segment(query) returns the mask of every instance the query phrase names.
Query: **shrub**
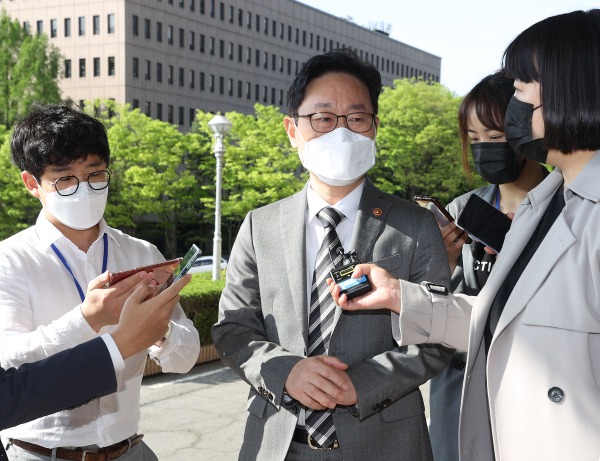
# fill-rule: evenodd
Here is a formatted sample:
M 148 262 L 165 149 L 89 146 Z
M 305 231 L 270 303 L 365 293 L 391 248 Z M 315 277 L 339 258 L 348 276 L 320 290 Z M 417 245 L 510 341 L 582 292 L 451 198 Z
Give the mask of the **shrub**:
M 224 275 L 225 274 L 223 270 L 221 280 L 215 281 L 212 280 L 212 273 L 208 272 L 204 273 L 193 274 L 191 282 L 182 290 L 180 303 L 187 317 L 193 320 L 194 325 L 199 333 L 201 345 L 212 344 L 211 331 L 212 325 L 217 322 L 218 314 L 218 307 L 220 296 L 225 284 Z

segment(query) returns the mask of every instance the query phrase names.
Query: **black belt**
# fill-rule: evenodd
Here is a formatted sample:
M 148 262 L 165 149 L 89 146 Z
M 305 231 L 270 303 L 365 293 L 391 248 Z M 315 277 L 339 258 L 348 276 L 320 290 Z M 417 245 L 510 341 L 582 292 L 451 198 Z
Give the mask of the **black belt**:
M 125 454 L 128 450 L 142 441 L 143 435 L 134 434 L 134 436 L 104 448 L 92 449 L 74 448 L 76 449 L 57 448 L 56 453 L 56 459 L 76 461 L 107 461 L 116 459 Z M 53 450 L 31 443 L 15 439 L 9 439 L 9 443 L 28 451 L 46 456 L 51 458 Z
M 313 437 L 309 435 L 308 431 L 303 427 L 297 426 L 293 434 L 292 441 L 303 444 L 308 445 L 311 449 L 316 450 L 330 450 L 339 448 L 339 444 L 338 440 L 334 440 L 329 447 L 321 446 Z

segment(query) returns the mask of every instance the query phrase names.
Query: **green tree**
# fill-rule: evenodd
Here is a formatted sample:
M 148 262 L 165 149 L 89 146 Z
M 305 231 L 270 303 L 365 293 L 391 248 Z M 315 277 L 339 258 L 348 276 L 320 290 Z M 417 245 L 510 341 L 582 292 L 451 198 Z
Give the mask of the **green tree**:
M 4 172 L 0 178 L 0 241 L 34 224 L 41 208 L 39 200 L 31 196 L 27 191 L 20 177 L 20 171 L 12 162 L 10 158 L 10 131 L 0 124 L 0 171 Z
M 162 242 L 163 251 L 168 258 L 178 254 L 178 228 L 181 223 L 198 219 L 197 206 L 200 202 L 200 193 L 194 173 L 187 165 L 189 158 L 197 154 L 197 146 L 193 138 L 181 132 L 171 124 L 149 118 L 137 109 L 133 110 L 127 105 L 116 104 L 111 101 L 95 101 L 93 107 L 102 107 L 99 116 L 106 123 L 111 151 L 111 168 L 114 174 L 111 183 L 106 216 L 108 223 L 133 235 L 139 235 L 149 228 L 157 230 L 160 234 L 150 238 L 147 232 L 142 235 L 155 243 Z
M 394 81 L 394 88 L 385 88 L 380 98 L 379 112 L 381 121 L 377 138 L 378 152 L 377 163 L 368 175 L 384 190 L 409 200 L 416 194 L 426 194 L 438 196 L 445 204 L 458 195 L 469 190 L 477 184 L 468 180 L 462 169 L 460 144 L 458 132 L 457 113 L 461 99 L 439 84 L 420 81 L 403 79 Z
M 227 228 L 230 236 L 236 232 L 247 212 L 293 194 L 302 188 L 308 176 L 302 168 L 296 152 L 291 146 L 283 125 L 284 114 L 276 107 L 255 104 L 255 114 L 245 115 L 233 112 L 226 115 L 233 125 L 232 130 L 225 136 L 225 164 L 223 173 L 222 211 L 223 223 Z M 215 199 L 214 181 L 216 160 L 213 155 L 211 158 L 203 157 L 201 177 L 206 178 L 202 187 L 206 194 L 202 200 L 208 210 L 214 213 Z M 204 143 L 211 142 L 212 134 L 208 127 L 208 122 L 215 115 L 199 111 L 197 115 L 197 131 L 202 137 Z
M 18 21 L 13 21 L 3 10 L 0 14 L 0 41 L 2 45 L 0 51 L 0 122 L 7 128 L 11 126 L 16 116 L 25 112 L 33 101 L 49 102 L 60 102 L 60 92 L 57 81 L 60 56 L 57 48 L 49 44 L 46 35 L 33 36 L 20 26 Z

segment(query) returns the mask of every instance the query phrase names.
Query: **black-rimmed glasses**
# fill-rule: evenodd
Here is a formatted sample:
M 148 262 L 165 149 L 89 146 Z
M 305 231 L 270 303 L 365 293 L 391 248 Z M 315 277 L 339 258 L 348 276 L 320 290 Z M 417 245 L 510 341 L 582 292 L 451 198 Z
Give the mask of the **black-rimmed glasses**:
M 85 179 L 81 180 L 76 176 L 72 175 L 59 178 L 53 182 L 41 178 L 39 179 L 53 186 L 60 196 L 69 196 L 75 194 L 79 187 L 80 182 L 87 182 L 91 189 L 99 191 L 107 188 L 110 182 L 111 172 L 107 169 L 93 172 L 83 176 Z
M 345 115 L 339 115 L 328 112 L 318 112 L 304 115 L 297 115 L 293 118 L 308 118 L 311 126 L 314 131 L 320 133 L 327 133 L 333 131 L 337 126 L 340 117 L 345 118 L 348 129 L 356 133 L 363 133 L 369 131 L 373 126 L 376 115 L 371 113 L 361 112 L 356 112 Z

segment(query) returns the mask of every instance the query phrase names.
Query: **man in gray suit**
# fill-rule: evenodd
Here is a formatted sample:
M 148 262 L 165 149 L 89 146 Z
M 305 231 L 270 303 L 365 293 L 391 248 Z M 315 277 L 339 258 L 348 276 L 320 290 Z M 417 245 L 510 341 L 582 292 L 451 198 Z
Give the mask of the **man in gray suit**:
M 377 114 L 381 80 L 378 70 L 346 49 L 315 56 L 306 62 L 289 89 L 289 115 L 283 125 L 311 178 L 303 190 L 292 196 L 248 213 L 231 252 L 227 274 L 227 283 L 220 300 L 219 319 L 211 333 L 222 360 L 250 384 L 247 421 L 240 460 L 431 460 L 432 456 L 419 386 L 443 369 L 450 359 L 449 351 L 437 346 L 398 347 L 391 332 L 389 311 L 345 313 L 333 302 L 325 281 L 331 268 L 339 265 L 339 245 L 346 251 L 355 251 L 360 262 L 375 261 L 400 278 L 418 283 L 425 280 L 448 287 L 449 277 L 447 257 L 436 222 L 429 211 L 378 190 L 365 175 L 375 162 L 375 138 L 379 120 Z

